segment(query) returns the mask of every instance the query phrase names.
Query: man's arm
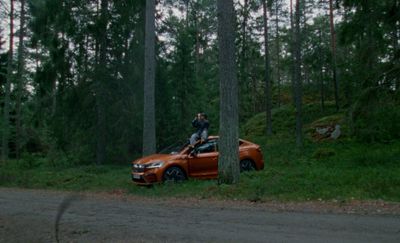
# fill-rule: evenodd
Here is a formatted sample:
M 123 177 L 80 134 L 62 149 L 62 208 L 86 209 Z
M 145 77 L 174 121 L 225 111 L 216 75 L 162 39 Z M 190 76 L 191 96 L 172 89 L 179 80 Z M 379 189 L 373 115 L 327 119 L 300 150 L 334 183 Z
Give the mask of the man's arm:
M 196 128 L 198 127 L 198 119 L 196 118 L 192 120 L 192 126 Z
M 210 121 L 206 120 L 204 122 L 204 128 L 207 129 L 209 128 L 209 122 Z

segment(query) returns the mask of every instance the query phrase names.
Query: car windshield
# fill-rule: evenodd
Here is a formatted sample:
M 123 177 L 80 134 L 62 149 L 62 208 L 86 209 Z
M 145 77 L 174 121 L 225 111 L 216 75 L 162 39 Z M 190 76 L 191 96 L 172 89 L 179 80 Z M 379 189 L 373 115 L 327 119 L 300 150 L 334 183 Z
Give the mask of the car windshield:
M 189 143 L 188 141 L 179 141 L 181 142 L 177 142 L 163 149 L 158 152 L 160 154 L 177 154 L 183 150 Z

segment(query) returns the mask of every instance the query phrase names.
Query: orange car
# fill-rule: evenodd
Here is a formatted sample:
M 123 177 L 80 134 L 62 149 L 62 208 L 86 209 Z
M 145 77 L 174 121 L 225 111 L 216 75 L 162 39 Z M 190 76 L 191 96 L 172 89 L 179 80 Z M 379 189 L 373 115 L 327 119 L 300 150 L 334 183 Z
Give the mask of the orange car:
M 191 148 L 188 143 L 182 144 L 176 144 L 165 149 L 156 154 L 141 158 L 132 162 L 132 179 L 136 184 L 145 185 L 166 181 L 182 181 L 189 177 L 203 179 L 210 179 L 217 178 L 218 174 L 218 136 L 210 136 L 206 142 Z M 239 140 L 240 162 L 240 171 L 260 170 L 264 168 L 264 163 L 262 153 L 259 145 L 241 139 Z

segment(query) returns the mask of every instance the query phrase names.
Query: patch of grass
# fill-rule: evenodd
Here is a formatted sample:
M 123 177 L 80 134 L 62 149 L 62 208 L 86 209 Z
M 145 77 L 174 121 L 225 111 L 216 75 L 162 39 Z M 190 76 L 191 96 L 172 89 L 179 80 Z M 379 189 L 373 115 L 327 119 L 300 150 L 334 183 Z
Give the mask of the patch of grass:
M 330 148 L 318 148 L 313 154 L 312 156 L 313 158 L 318 160 L 330 157 L 335 155 L 336 154 L 335 150 L 334 150 Z
M 265 113 L 258 114 L 249 120 L 241 129 L 241 136 L 260 145 L 264 155 L 265 167 L 263 171 L 247 173 L 241 175 L 240 183 L 235 185 L 217 185 L 216 180 L 201 181 L 192 179 L 182 183 L 156 185 L 152 187 L 143 187 L 134 185 L 131 181 L 130 172 L 130 163 L 123 166 L 102 165 L 68 166 L 69 161 L 59 162 L 53 162 L 42 158 L 38 155 L 25 155 L 20 161 L 10 161 L 6 163 L 0 163 L 0 186 L 83 191 L 113 191 L 120 190 L 132 194 L 153 197 L 187 197 L 249 200 L 255 202 L 273 199 L 282 200 L 314 200 L 321 199 L 325 200 L 334 199 L 344 200 L 351 199 L 382 199 L 390 201 L 400 201 L 400 141 L 396 140 L 390 143 L 371 143 L 367 144 L 353 140 L 347 136 L 336 141 L 313 142 L 309 139 L 305 139 L 302 149 L 296 147 L 294 139 L 294 108 L 289 105 L 285 105 L 273 110 L 273 127 L 275 134 L 267 139 L 264 135 L 265 131 Z M 305 129 L 322 124 L 345 123 L 344 114 L 335 114 L 333 103 L 327 103 L 326 110 L 322 113 L 318 104 L 304 105 L 305 123 Z
M 273 199 L 288 200 L 343 199 L 381 199 L 393 201 L 400 201 L 400 167 L 400 143 L 368 145 L 351 141 L 320 144 L 307 142 L 301 151 L 297 150 L 293 141 L 273 138 L 267 139 L 261 137 L 255 140 L 262 145 L 266 162 L 266 169 L 260 172 L 246 174 L 242 176 L 240 184 L 234 187 L 233 192 L 225 191 L 219 192 L 229 197 L 237 197 L 247 199 L 251 201 Z
M 112 166 L 108 165 L 100 166 L 82 166 L 69 168 L 42 166 L 26 168 L 13 161 L 0 165 L 0 186 L 81 191 L 110 191 L 121 190 L 131 194 L 153 197 L 187 197 L 248 200 L 256 202 L 273 199 L 282 200 L 297 200 L 338 199 L 342 200 L 353 199 L 382 199 L 392 201 L 400 201 L 400 142 L 389 145 L 381 144 L 366 147 L 365 145 L 354 142 L 324 144 L 322 149 L 320 144 L 306 143 L 302 152 L 296 149 L 293 140 L 267 139 L 261 137 L 256 139 L 263 147 L 267 167 L 262 171 L 241 174 L 240 184 L 234 185 L 218 185 L 215 180 L 202 181 L 198 180 L 191 180 L 182 183 L 157 185 L 150 187 L 143 187 L 132 184 L 130 177 L 130 166 Z M 336 151 L 328 156 L 314 157 L 320 150 L 327 151 Z

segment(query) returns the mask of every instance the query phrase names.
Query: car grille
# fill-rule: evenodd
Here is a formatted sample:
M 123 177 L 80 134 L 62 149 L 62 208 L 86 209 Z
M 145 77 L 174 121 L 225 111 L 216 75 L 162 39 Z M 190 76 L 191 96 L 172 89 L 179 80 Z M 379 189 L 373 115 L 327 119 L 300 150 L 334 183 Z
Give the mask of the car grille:
M 132 178 L 132 181 L 139 183 L 145 183 L 147 182 L 143 179 L 145 178 L 135 179 L 137 178 Z

